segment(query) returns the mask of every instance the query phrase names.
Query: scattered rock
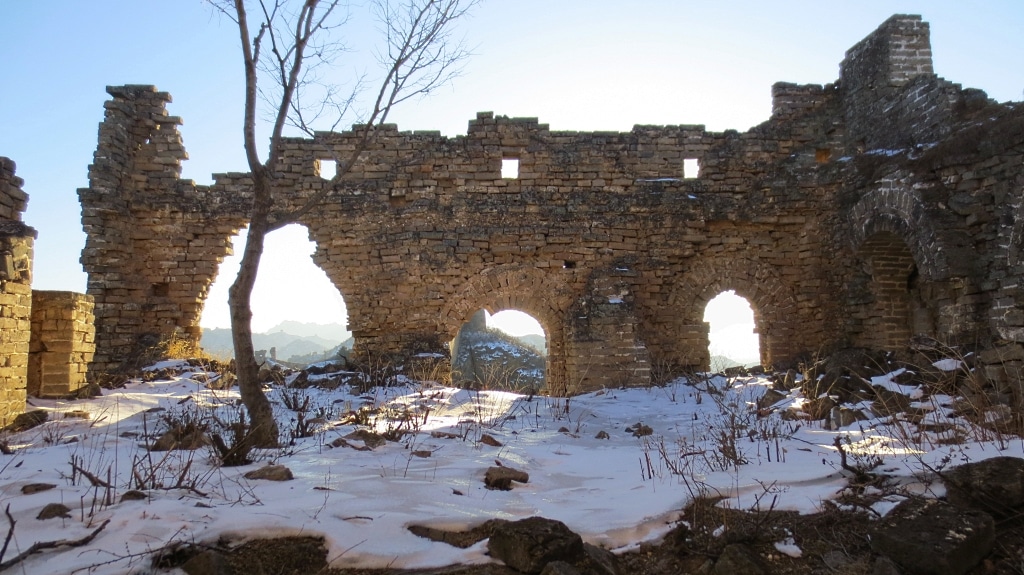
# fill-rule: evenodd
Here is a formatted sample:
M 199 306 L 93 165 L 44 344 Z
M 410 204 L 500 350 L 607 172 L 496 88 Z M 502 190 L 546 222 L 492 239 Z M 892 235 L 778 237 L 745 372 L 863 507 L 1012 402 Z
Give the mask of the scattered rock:
M 815 398 L 824 395 L 830 394 L 834 395 L 838 393 L 838 383 L 844 376 L 844 370 L 841 368 L 832 368 L 816 378 L 805 378 L 801 386 L 804 396 L 810 398 Z
M 342 447 L 346 447 L 354 449 L 358 451 L 372 451 L 372 449 L 366 445 L 360 446 L 354 445 L 350 443 L 345 439 L 340 437 L 333 440 L 330 444 L 333 447 L 337 448 Z
M 442 542 L 460 548 L 467 548 L 491 536 L 496 528 L 509 521 L 501 519 L 491 519 L 466 531 L 448 531 L 428 526 L 410 525 L 407 529 L 415 535 L 438 542 Z
M 768 389 L 757 401 L 757 406 L 759 410 L 766 409 L 786 398 L 787 395 L 774 389 Z
M 763 575 L 769 572 L 766 568 L 761 557 L 746 545 L 737 543 L 726 546 L 711 570 L 711 575 Z
M 724 375 L 729 378 L 743 377 L 748 375 L 747 369 L 743 366 L 734 366 L 726 368 L 722 371 Z
M 230 371 L 225 371 L 217 377 L 212 378 L 205 384 L 208 389 L 215 390 L 227 390 L 234 386 L 236 382 L 236 375 Z
M 591 575 L 618 575 L 617 558 L 612 552 L 584 542 L 584 550 L 585 556 L 582 562 L 578 563 L 581 572 Z
M 563 522 L 539 517 L 532 517 L 525 519 L 500 525 L 495 529 L 488 542 L 488 551 L 491 556 L 502 561 L 508 566 L 523 573 L 536 574 L 541 572 L 547 564 L 557 561 L 572 563 L 583 559 L 585 553 L 581 536 L 571 531 Z
M 71 517 L 71 509 L 65 505 L 60 503 L 50 503 L 43 507 L 43 508 L 37 516 L 37 520 L 45 520 L 58 517 L 67 518 Z
M 244 477 L 248 479 L 263 479 L 273 481 L 285 481 L 294 479 L 292 472 L 286 466 L 280 465 L 268 465 L 261 468 L 245 473 Z
M 859 421 L 867 420 L 868 416 L 858 409 L 851 409 L 843 406 L 839 406 L 832 409 L 830 416 L 830 425 L 831 429 L 840 429 L 850 426 Z
M 833 572 L 835 572 L 845 568 L 851 564 L 851 559 L 847 553 L 837 550 L 832 550 L 823 554 L 821 558 L 826 567 Z
M 123 502 L 127 501 L 144 500 L 148 499 L 148 494 L 143 491 L 137 490 L 129 490 L 122 494 L 120 501 Z
M 62 416 L 66 419 L 90 419 L 90 413 L 86 411 L 82 410 L 70 410 L 72 411 L 65 412 Z
M 1005 518 L 1017 515 L 1024 506 L 1024 459 L 1002 456 L 957 466 L 942 475 L 947 491 L 947 500 L 954 505 L 979 509 L 1000 518 Z
M 895 563 L 886 557 L 880 556 L 876 558 L 871 575 L 903 575 Z
M 187 428 L 180 428 L 176 427 L 167 431 L 157 439 L 149 449 L 152 451 L 189 450 L 195 450 L 201 448 L 210 444 L 210 440 L 202 429 L 193 427 Z
M 653 430 L 651 427 L 639 422 L 634 425 L 626 428 L 625 431 L 632 434 L 636 437 L 648 436 L 653 434 Z
M 892 415 L 904 412 L 910 408 L 911 401 L 910 398 L 903 394 L 889 390 L 881 386 L 874 386 L 875 400 L 872 404 L 872 410 L 878 417 Z
M 795 369 L 790 369 L 783 373 L 779 373 L 773 374 L 772 378 L 774 389 L 782 391 L 788 391 L 800 386 L 797 380 L 797 373 Z
M 871 531 L 871 547 L 878 553 L 890 559 L 911 573 L 930 573 L 946 575 L 960 575 L 965 573 L 989 553 L 994 543 L 994 521 L 990 515 L 973 509 L 965 510 L 941 501 L 930 499 L 910 499 L 901 503 Z
M 233 549 L 227 555 L 227 560 L 231 567 L 230 575 L 306 575 L 324 573 L 327 567 L 327 550 L 323 537 L 301 536 L 295 536 L 272 539 L 251 540 Z
M 22 494 L 26 495 L 30 495 L 32 494 L 50 490 L 55 488 L 57 486 L 55 484 L 43 483 L 32 483 L 22 486 L 21 490 Z
M 501 447 L 503 444 L 492 436 L 488 434 L 482 434 L 480 441 L 480 443 L 495 447 Z
M 412 456 L 423 458 L 428 458 L 432 456 L 432 451 L 428 450 L 415 450 L 411 452 Z
M 836 401 L 827 396 L 823 396 L 807 400 L 801 408 L 803 412 L 807 414 L 812 420 L 820 420 L 824 419 L 830 415 L 833 408 L 837 406 Z
M 1024 344 L 1018 343 L 1006 342 L 980 352 L 979 357 L 980 361 L 985 364 L 991 364 L 1004 363 L 1014 361 L 1024 361 Z
M 595 439 L 601 439 L 606 440 L 610 439 L 610 435 L 605 431 L 603 430 L 601 431 L 600 431 L 595 435 Z
M 17 415 L 12 423 L 7 426 L 6 430 L 15 433 L 34 428 L 46 422 L 48 418 L 48 413 L 43 410 L 33 410 Z
M 373 449 L 385 445 L 387 441 L 384 437 L 379 434 L 363 429 L 358 429 L 344 436 L 344 439 L 349 440 L 362 441 L 366 447 Z
M 204 550 L 185 562 L 180 568 L 188 575 L 228 575 L 232 573 L 226 557 L 223 553 L 215 550 Z
M 502 466 L 492 466 L 486 471 L 484 480 L 486 488 L 497 490 L 512 490 L 511 482 L 529 483 L 529 475 L 525 472 L 510 467 Z
M 562 561 L 553 561 L 544 566 L 539 575 L 581 575 L 580 571 L 575 568 L 572 564 Z

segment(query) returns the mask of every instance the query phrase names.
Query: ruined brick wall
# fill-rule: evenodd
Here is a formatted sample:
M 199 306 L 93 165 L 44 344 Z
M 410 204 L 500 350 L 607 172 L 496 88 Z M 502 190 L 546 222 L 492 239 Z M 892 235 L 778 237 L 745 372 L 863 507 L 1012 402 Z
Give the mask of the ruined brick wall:
M 1020 149 L 1017 106 L 996 105 L 976 90 L 964 90 L 932 74 L 927 24 L 915 16 L 894 16 L 847 53 L 838 82 L 823 86 L 774 85 L 772 118 L 746 132 L 708 132 L 701 126 L 637 126 L 629 132 L 558 132 L 534 119 L 477 114 L 465 136 L 399 132 L 394 125 L 381 126 L 372 145 L 338 186 L 318 176 L 321 161 L 344 158 L 359 136 L 358 131 L 287 140 L 277 175 L 282 210 L 328 188 L 327 201 L 300 221 L 318 246 L 313 258 L 345 297 L 357 357 L 442 351 L 477 310 L 519 309 L 536 317 L 548 335 L 548 384 L 555 393 L 642 383 L 709 364 L 705 304 L 722 291 L 734 290 L 753 304 L 764 363 L 782 366 L 850 344 L 901 350 L 912 335 L 992 346 L 1021 344 Z M 98 361 L 112 366 L 139 334 L 194 327 L 203 296 L 231 232 L 242 225 L 252 183 L 246 174 L 220 174 L 208 189 L 175 180 L 183 149 L 163 106 L 170 98 L 152 88 L 113 88 L 89 189 L 81 192 L 90 241 L 83 256 L 97 304 Z M 502 178 L 502 160 L 518 161 L 517 177 Z M 683 173 L 686 160 L 697 160 L 700 174 Z M 103 136 L 112 130 L 132 145 Z M 162 325 L 155 306 L 168 306 Z M 158 134 L 166 145 L 147 149 Z
M 25 409 L 32 298 L 31 293 L 31 283 L 33 248 L 36 231 L 22 222 L 22 213 L 26 208 L 28 197 L 22 189 L 23 180 L 15 175 L 15 163 L 8 158 L 0 157 L 0 426 L 6 425 Z
M 89 275 L 87 293 L 95 298 L 96 354 L 92 369 L 96 375 L 115 370 L 161 340 L 175 334 L 198 339 L 201 332 L 198 324 L 203 302 L 219 263 L 230 253 L 230 237 L 245 224 L 244 218 L 223 217 L 223 199 L 210 196 L 208 188 L 180 179 L 181 161 L 187 158 L 177 127 L 182 120 L 167 113 L 165 106 L 172 98 L 150 86 L 122 86 L 107 88 L 113 98 L 105 104 L 105 118 L 100 126 L 99 144 L 89 171 L 89 188 L 79 189 L 83 227 L 88 236 L 80 261 Z
M 87 385 L 87 371 L 95 351 L 94 303 L 92 296 L 71 292 L 34 290 L 32 294 L 31 333 L 27 390 L 29 395 L 36 397 L 65 397 L 73 394 Z

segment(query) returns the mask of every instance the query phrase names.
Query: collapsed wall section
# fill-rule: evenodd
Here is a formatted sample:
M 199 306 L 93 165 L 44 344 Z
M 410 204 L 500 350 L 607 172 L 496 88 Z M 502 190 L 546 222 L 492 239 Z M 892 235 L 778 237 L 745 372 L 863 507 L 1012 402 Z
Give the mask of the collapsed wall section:
M 197 344 L 201 334 L 199 321 L 205 296 L 223 258 L 230 254 L 230 238 L 245 224 L 243 203 L 211 196 L 208 188 L 180 178 L 181 162 L 188 158 L 177 127 L 182 121 L 165 110 L 171 96 L 151 86 L 108 86 L 112 98 L 105 103 L 105 117 L 99 128 L 99 144 L 89 171 L 89 187 L 78 190 L 82 208 L 82 222 L 88 238 L 80 260 L 89 277 L 87 293 L 95 299 L 96 353 L 91 369 L 96 378 L 131 365 L 137 357 L 171 336 L 183 337 Z

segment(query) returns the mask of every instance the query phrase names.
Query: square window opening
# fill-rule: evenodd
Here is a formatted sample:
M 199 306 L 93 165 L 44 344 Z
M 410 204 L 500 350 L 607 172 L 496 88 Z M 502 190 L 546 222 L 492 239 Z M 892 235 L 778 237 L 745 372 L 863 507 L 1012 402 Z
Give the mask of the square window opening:
M 316 159 L 315 171 L 319 177 L 325 180 L 332 180 L 335 176 L 337 172 L 337 161 L 333 159 Z
M 694 179 L 699 177 L 700 168 L 699 159 L 695 158 L 687 158 L 683 160 L 683 179 Z
M 502 160 L 501 175 L 503 179 L 517 179 L 519 176 L 519 158 L 503 158 Z

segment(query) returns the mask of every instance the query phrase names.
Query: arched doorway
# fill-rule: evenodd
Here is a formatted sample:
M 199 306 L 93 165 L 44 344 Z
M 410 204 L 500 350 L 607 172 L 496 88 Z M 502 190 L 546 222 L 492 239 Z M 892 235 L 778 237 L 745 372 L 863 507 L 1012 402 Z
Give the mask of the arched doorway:
M 541 324 L 527 313 L 517 310 L 503 310 L 492 315 L 482 308 L 474 313 L 460 329 L 451 345 L 452 355 L 452 381 L 456 386 L 524 392 L 535 392 L 544 387 L 546 377 L 547 349 L 547 338 Z
M 920 277 L 913 255 L 903 238 L 889 231 L 880 231 L 868 237 L 862 244 L 858 254 L 863 264 L 858 283 L 861 291 L 859 299 L 861 303 L 855 311 L 855 317 L 861 325 L 855 344 L 860 346 L 877 349 L 903 349 L 913 334 L 934 334 L 934 322 L 921 296 Z
M 760 364 L 761 358 L 760 339 L 757 332 L 754 312 L 748 300 L 738 295 L 732 289 L 720 293 L 709 301 L 705 307 L 703 321 L 708 324 L 708 349 L 710 357 L 710 370 L 716 372 L 730 367 L 741 366 L 749 367 Z
M 347 329 L 347 310 L 342 296 L 323 271 L 309 258 L 316 248 L 302 225 L 292 224 L 273 232 L 267 236 L 255 287 L 252 296 L 254 344 L 255 348 L 280 361 L 302 364 L 321 360 L 336 354 L 340 346 L 351 345 L 351 334 Z M 206 297 L 200 324 L 204 328 L 201 346 L 215 357 L 228 357 L 232 354 L 230 334 L 230 311 L 228 305 L 228 290 L 236 278 L 246 234 L 244 228 L 233 240 L 233 254 L 223 261 Z

